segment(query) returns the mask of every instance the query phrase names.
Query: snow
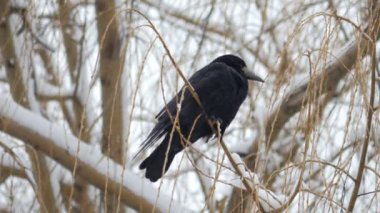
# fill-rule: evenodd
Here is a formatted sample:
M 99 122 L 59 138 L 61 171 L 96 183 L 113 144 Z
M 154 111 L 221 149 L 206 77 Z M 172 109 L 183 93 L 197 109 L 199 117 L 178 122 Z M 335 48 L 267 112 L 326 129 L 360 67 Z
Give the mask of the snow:
M 341 33 L 331 33 L 323 22 L 321 17 L 305 22 L 308 17 L 320 11 L 321 7 L 317 5 L 276 1 L 267 3 L 265 9 L 265 20 L 248 2 L 228 3 L 216 2 L 214 13 L 211 17 L 209 27 L 222 32 L 236 31 L 234 39 L 209 33 L 199 56 L 194 57 L 198 44 L 200 29 L 180 20 L 176 25 L 168 13 L 179 10 L 178 14 L 201 21 L 211 5 L 202 5 L 189 1 L 162 1 L 153 8 L 143 2 L 133 5 L 146 14 L 155 24 L 184 73 L 188 76 L 217 55 L 226 52 L 236 53 L 244 56 L 248 66 L 257 72 L 262 77 L 269 73 L 264 84 L 257 85 L 253 82 L 253 90 L 224 136 L 232 152 L 247 153 L 253 141 L 261 142 L 258 161 L 259 168 L 255 174 L 245 168 L 238 158 L 234 157 L 245 177 L 254 177 L 255 188 L 260 188 L 260 181 L 255 179 L 262 174 L 268 174 L 285 167 L 286 157 L 294 145 L 303 145 L 305 140 L 301 125 L 304 114 L 297 115 L 290 119 L 269 151 L 264 153 L 264 126 L 269 114 L 281 104 L 285 95 L 298 86 L 307 82 L 310 76 L 307 57 L 303 56 L 306 50 L 312 50 L 312 65 L 316 67 L 325 66 L 330 59 L 334 60 L 353 47 L 351 42 L 342 50 L 343 39 L 334 40 L 334 36 L 342 36 Z M 53 67 L 60 86 L 51 86 L 46 78 L 46 69 L 39 73 L 36 67 L 32 75 L 27 61 L 22 63 L 24 72 L 22 82 L 28 89 L 27 97 L 31 102 L 31 109 L 38 114 L 39 104 L 35 98 L 35 93 L 50 96 L 70 96 L 74 86 L 78 83 L 77 95 L 85 108 L 85 118 L 91 128 L 91 145 L 80 145 L 77 154 L 77 139 L 72 140 L 69 129 L 60 126 L 59 143 L 76 155 L 87 160 L 104 172 L 114 175 L 121 180 L 121 167 L 114 167 L 100 152 L 100 147 L 95 145 L 101 140 L 102 130 L 101 98 L 98 74 L 98 44 L 94 4 L 80 5 L 71 11 L 72 28 L 60 28 L 58 23 L 40 17 L 50 16 L 56 12 L 58 5 L 47 1 L 35 1 L 26 5 L 34 32 L 56 50 L 51 53 L 48 66 Z M 172 96 L 179 81 L 175 82 L 175 73 L 167 58 L 163 60 L 165 53 L 157 40 L 146 62 L 139 62 L 154 36 L 150 30 L 140 26 L 147 24 L 134 13 L 130 27 L 134 30 L 133 37 L 125 50 L 127 58 L 123 72 L 123 112 L 125 128 L 128 129 L 125 139 L 127 169 L 124 173 L 124 177 L 129 177 L 128 169 L 133 168 L 137 174 L 137 162 L 131 162 L 128 153 L 133 154 L 145 134 L 152 128 L 155 113 L 163 106 L 163 94 L 167 99 Z M 335 97 L 324 110 L 326 114 L 316 126 L 312 139 L 313 153 L 309 156 L 311 160 L 331 160 L 351 174 L 355 174 L 362 141 L 365 134 L 366 106 L 358 110 L 356 106 L 364 106 L 360 92 L 346 91 L 348 98 Z M 176 199 L 181 199 L 182 205 L 193 204 L 189 209 L 204 205 L 204 197 L 194 174 L 194 167 L 186 161 L 185 168 L 174 167 L 163 180 L 160 191 L 167 192 L 168 185 L 178 182 L 170 195 Z M 78 82 L 74 82 L 69 75 L 62 33 L 66 33 L 79 43 L 81 61 L 76 73 L 80 77 Z M 242 179 L 228 170 L 222 172 L 215 190 L 215 196 L 208 200 L 218 202 L 219 196 L 230 197 L 232 189 L 230 184 L 243 189 Z M 368 163 L 376 172 L 378 168 L 379 130 L 379 115 L 377 110 L 374 120 L 370 146 L 368 152 Z M 354 4 L 350 1 L 336 4 L 337 14 L 347 17 L 359 25 L 364 21 L 358 10 L 367 3 Z M 288 194 L 296 183 L 297 173 L 288 171 L 276 175 L 276 182 L 271 188 L 283 193 Z M 368 61 L 361 63 L 344 79 L 347 84 L 339 83 L 338 89 L 365 82 Z M 280 52 L 287 50 L 290 66 L 284 75 L 287 84 L 275 85 L 277 66 L 281 60 Z M 18 57 L 33 61 L 28 53 L 37 46 L 26 44 L 30 38 L 21 33 L 16 40 Z M 71 172 L 59 165 L 50 164 L 51 178 L 68 183 L 74 182 Z M 336 169 L 308 162 L 308 170 L 313 171 L 322 168 L 319 181 L 330 183 Z M 335 206 L 319 198 L 312 198 L 306 202 L 299 195 L 292 204 L 303 203 L 306 207 L 316 201 L 314 208 Z M 213 160 L 222 161 L 215 153 L 216 147 L 210 142 L 199 150 Z M 363 181 L 363 189 L 371 189 L 379 178 L 366 169 L 366 175 Z M 201 159 L 200 170 L 206 170 L 205 174 L 214 175 L 215 162 Z M 331 191 L 344 192 L 352 186 L 350 182 L 336 181 Z M 52 118 L 51 113 L 61 113 L 59 106 L 52 110 L 47 106 L 43 115 L 57 122 L 65 122 L 62 117 Z M 338 24 L 348 32 L 349 37 L 355 36 L 352 25 L 343 21 Z M 272 41 L 266 31 L 262 36 L 260 27 L 265 30 L 279 23 L 271 33 L 275 35 L 282 34 Z M 140 88 L 135 92 L 138 73 L 142 64 L 145 66 Z M 257 50 L 271 67 L 267 67 L 247 49 Z M 325 54 L 321 50 L 321 39 L 332 39 Z M 71 118 L 76 119 L 71 100 L 65 100 Z M 352 142 L 356 142 L 354 147 L 341 152 L 338 160 L 331 157 L 342 149 L 349 146 Z M 367 199 L 358 208 L 364 209 L 366 204 L 376 208 L 365 195 L 358 199 Z M 337 193 L 328 195 L 330 200 L 348 200 Z M 88 194 L 99 200 L 99 192 L 91 186 Z M 258 190 L 260 197 L 270 200 L 271 192 Z M 208 187 L 216 181 L 212 178 L 201 176 Z M 292 163 L 299 162 L 304 145 L 300 148 Z M 48 129 L 41 128 L 48 134 L 55 134 L 57 127 Z M 0 67 L 0 79 L 6 81 L 6 72 Z M 327 189 L 319 182 L 313 185 L 311 180 L 308 185 L 319 186 L 318 190 Z M 12 24 L 18 31 L 22 20 L 18 17 L 17 23 Z M 1 89 L 9 93 L 8 84 L 3 82 Z M 190 66 L 194 58 L 198 59 L 198 66 Z M 315 60 L 327 53 L 327 60 Z M 40 120 L 30 119 L 38 128 Z M 123 12 L 129 3 L 117 9 Z M 319 28 L 326 28 L 325 38 Z M 302 211 L 302 206 L 288 209 Z M 132 91 L 138 98 L 132 102 Z M 29 172 L 33 171 L 30 165 L 25 165 Z M 25 153 L 24 164 L 29 162 Z M 135 187 L 140 189 L 138 184 L 145 182 L 136 182 Z M 83 29 L 85 36 L 80 43 Z M 126 113 L 133 106 L 134 112 Z M 25 151 L 22 142 L 20 152 Z M 276 201 L 270 201 L 271 205 L 276 205 Z M 327 117 L 328 112 L 332 112 L 331 117 Z M 164 93 L 159 86 L 161 81 Z M 358 88 L 362 93 L 369 92 Z M 336 49 L 342 49 L 335 55 Z M 378 200 L 374 195 L 374 204 Z M 161 80 L 160 70 L 164 76 Z M 81 28 L 86 23 L 86 29 Z M 283 11 L 288 15 L 282 16 Z M 304 194 L 308 199 L 309 193 Z M 82 153 L 88 151 L 87 156 Z
M 285 203 L 286 199 L 284 195 L 277 195 L 272 192 L 268 190 L 265 190 L 260 188 L 259 190 L 258 188 L 258 196 L 260 200 L 260 203 L 266 211 L 268 211 L 280 208 L 284 203 Z
M 64 88 L 57 86 L 52 85 L 48 83 L 44 80 L 40 78 L 36 78 L 36 84 L 37 94 L 41 96 L 48 97 L 46 98 L 53 97 L 72 97 L 74 94 L 74 87 Z
M 243 175 L 242 176 L 244 177 L 240 177 L 235 174 L 233 178 L 233 174 L 230 180 L 226 181 L 230 184 L 236 187 L 246 190 L 246 189 L 241 180 L 241 178 L 245 178 L 245 179 L 256 192 L 260 200 L 260 203 L 266 211 L 269 211 L 274 209 L 279 208 L 285 203 L 286 197 L 283 195 L 278 195 L 271 191 L 261 186 L 259 178 L 256 174 L 249 170 L 238 154 L 234 153 L 233 152 L 232 157 L 233 159 L 238 166 Z
M 96 148 L 82 142 L 62 127 L 47 120 L 34 113 L 27 110 L 16 103 L 8 96 L 0 96 L 0 103 L 3 103 L 0 109 L 0 115 L 1 117 L 16 123 L 33 131 L 33 132 L 51 140 L 54 144 L 67 151 L 68 154 L 75 156 L 81 161 L 85 163 L 89 166 L 95 169 L 100 173 L 117 182 L 122 183 L 124 187 L 130 190 L 135 194 L 140 195 L 153 204 L 157 203 L 156 207 L 163 212 L 168 212 L 168 206 L 167 204 L 171 202 L 171 196 L 163 193 L 158 194 L 158 190 L 154 188 L 150 182 L 137 176 L 129 170 L 126 170 L 106 157 Z M 172 208 L 181 211 L 187 212 L 186 208 L 175 202 L 172 202 Z
M 255 132 L 254 131 L 254 136 L 253 135 L 252 139 L 248 139 L 249 142 L 242 141 L 231 146 L 230 145 L 229 151 L 234 153 L 243 154 L 248 154 L 253 141 L 254 141 L 254 138 L 256 138 L 257 133 Z

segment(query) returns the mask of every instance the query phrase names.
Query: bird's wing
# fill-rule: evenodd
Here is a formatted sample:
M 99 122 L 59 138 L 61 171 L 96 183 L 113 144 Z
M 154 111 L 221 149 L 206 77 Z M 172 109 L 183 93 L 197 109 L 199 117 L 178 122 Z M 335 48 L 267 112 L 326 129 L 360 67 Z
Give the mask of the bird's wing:
M 192 94 L 187 90 L 183 93 L 185 86 L 160 110 L 160 111 L 155 117 L 158 121 L 158 123 L 163 122 L 165 123 L 171 121 L 171 117 L 173 118 L 176 114 L 178 106 L 177 106 L 181 101 L 181 113 L 186 112 L 182 109 L 187 108 L 192 106 L 194 100 Z M 189 78 L 189 82 L 192 86 L 199 97 L 203 94 L 198 94 L 203 92 L 205 87 L 212 86 L 216 80 L 217 81 L 218 77 L 222 77 L 221 73 L 214 71 L 219 71 L 221 67 L 219 62 L 217 65 L 213 64 L 208 65 L 200 70 L 196 72 Z
M 218 109 L 230 99 L 232 95 L 236 92 L 233 84 L 231 84 L 231 78 L 235 78 L 237 74 L 228 66 L 222 63 L 211 63 L 195 73 L 189 80 L 190 83 L 201 100 L 203 108 L 209 116 L 214 116 L 210 112 L 216 112 L 218 115 Z M 150 147 L 154 144 L 172 128 L 172 121 L 175 117 L 177 112 L 177 103 L 180 102 L 184 87 L 182 88 L 175 97 L 171 99 L 161 111 L 157 114 L 156 118 L 158 121 L 156 125 L 141 145 L 139 150 L 136 156 Z M 192 124 L 194 120 L 202 111 L 194 99 L 191 93 L 187 90 L 183 94 L 181 105 L 180 118 L 181 116 L 181 122 Z
M 189 82 L 201 100 L 202 106 L 207 113 L 211 112 L 211 110 L 221 104 L 225 104 L 224 100 L 230 99 L 233 94 L 235 93 L 237 88 L 232 79 L 236 77 L 236 72 L 230 67 L 222 63 L 213 63 L 206 66 L 192 75 L 189 79 Z M 181 109 L 180 116 L 183 117 L 186 115 L 190 117 L 191 121 L 200 113 L 200 109 L 193 96 L 187 88 L 183 94 L 184 86 L 155 117 L 160 122 L 167 122 L 171 120 L 170 117 L 174 118 L 176 114 L 178 106 L 177 106 L 181 101 Z M 195 108 L 199 108 L 198 112 L 192 112 Z
M 235 71 L 230 67 L 224 64 L 220 63 L 212 63 L 207 68 L 207 72 L 201 76 L 193 79 L 191 77 L 189 80 L 200 99 L 205 112 L 209 117 L 218 116 L 223 111 L 227 109 L 223 108 L 233 103 L 237 95 L 239 88 L 238 82 L 243 80 L 241 76 Z

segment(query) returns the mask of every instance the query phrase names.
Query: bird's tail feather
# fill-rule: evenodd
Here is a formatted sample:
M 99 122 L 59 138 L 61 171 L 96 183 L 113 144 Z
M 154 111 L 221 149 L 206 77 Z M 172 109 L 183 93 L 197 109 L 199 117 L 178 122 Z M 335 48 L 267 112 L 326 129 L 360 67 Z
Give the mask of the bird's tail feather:
M 140 146 L 139 149 L 132 159 L 134 159 L 139 155 L 144 152 L 149 148 L 155 144 L 162 136 L 166 134 L 166 130 L 169 126 L 169 124 L 162 123 L 158 123 L 149 134 L 148 136 L 143 142 Z
M 139 168 L 142 169 L 146 169 L 146 173 L 145 176 L 153 182 L 154 182 L 161 178 L 163 174 L 167 171 L 171 164 L 175 156 L 178 152 L 182 150 L 180 142 L 175 136 L 174 138 L 173 136 L 171 145 L 168 149 L 169 141 L 169 133 L 164 139 L 160 145 L 140 164 Z

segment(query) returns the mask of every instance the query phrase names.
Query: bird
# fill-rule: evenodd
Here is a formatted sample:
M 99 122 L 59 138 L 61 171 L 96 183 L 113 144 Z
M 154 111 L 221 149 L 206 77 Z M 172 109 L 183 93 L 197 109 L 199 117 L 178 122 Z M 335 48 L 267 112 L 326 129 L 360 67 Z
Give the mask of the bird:
M 218 122 L 221 137 L 236 115 L 241 105 L 247 96 L 248 90 L 248 80 L 264 82 L 258 75 L 248 69 L 244 60 L 238 56 L 231 54 L 227 54 L 218 57 L 210 63 L 193 74 L 188 80 L 194 91 L 198 96 L 199 104 L 187 85 L 183 86 L 179 91 L 161 110 L 156 116 L 157 122 L 145 140 L 141 144 L 135 157 L 154 145 L 162 138 L 161 142 L 147 158 L 145 158 L 139 166 L 139 169 L 145 170 L 145 177 L 152 182 L 156 182 L 159 179 L 166 173 L 174 159 L 175 155 L 179 153 L 191 143 L 194 143 L 201 138 L 209 138 L 215 135 L 215 128 L 210 124 Z

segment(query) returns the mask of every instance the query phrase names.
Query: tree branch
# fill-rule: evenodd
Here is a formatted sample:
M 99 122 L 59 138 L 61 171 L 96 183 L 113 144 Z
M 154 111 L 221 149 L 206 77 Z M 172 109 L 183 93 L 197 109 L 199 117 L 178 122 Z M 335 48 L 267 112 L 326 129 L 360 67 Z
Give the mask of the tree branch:
M 2 105 L 0 108 L 0 127 L 2 131 L 16 137 L 52 158 L 71 171 L 77 166 L 76 174 L 103 191 L 107 188 L 110 193 L 120 193 L 121 202 L 140 212 L 151 212 L 155 207 L 162 212 L 169 212 L 167 203 L 171 202 L 171 197 L 161 193 L 151 186 L 149 182 L 138 177 L 131 172 L 125 170 L 119 165 L 107 157 L 104 156 L 94 148 L 83 142 L 60 126 L 49 121 L 15 103 L 10 97 L 0 96 L 0 102 Z M 173 202 L 171 207 L 175 210 L 188 212 L 180 204 Z M 156 207 L 156 199 L 158 199 Z
M 377 7 L 371 15 L 375 16 L 369 28 L 369 34 L 372 40 L 372 42 L 368 44 L 371 51 L 371 75 L 370 98 L 370 102 L 368 108 L 367 121 L 364 141 L 363 144 L 361 156 L 359 164 L 358 171 L 353 190 L 351 195 L 350 200 L 348 207 L 348 212 L 352 212 L 355 206 L 362 180 L 365 166 L 367 153 L 372 126 L 372 118 L 375 110 L 374 103 L 375 96 L 376 76 L 376 66 L 377 62 L 376 53 L 376 38 L 379 31 L 380 23 L 380 8 L 378 7 Z
M 285 124 L 291 117 L 301 110 L 302 107 L 307 103 L 316 99 L 325 93 L 333 91 L 340 80 L 344 78 L 349 71 L 353 68 L 357 61 L 362 59 L 367 53 L 368 42 L 366 33 L 362 32 L 359 37 L 346 44 L 341 54 L 340 54 L 326 66 L 326 68 L 320 72 L 320 74 L 313 79 L 306 82 L 298 86 L 287 94 L 284 97 L 280 105 L 275 108 L 270 114 L 269 118 L 267 119 L 265 131 L 266 140 L 268 148 L 270 147 L 274 140 L 276 140 L 278 135 Z M 319 85 L 319 89 L 313 97 L 309 97 L 307 90 L 311 82 L 314 85 Z

